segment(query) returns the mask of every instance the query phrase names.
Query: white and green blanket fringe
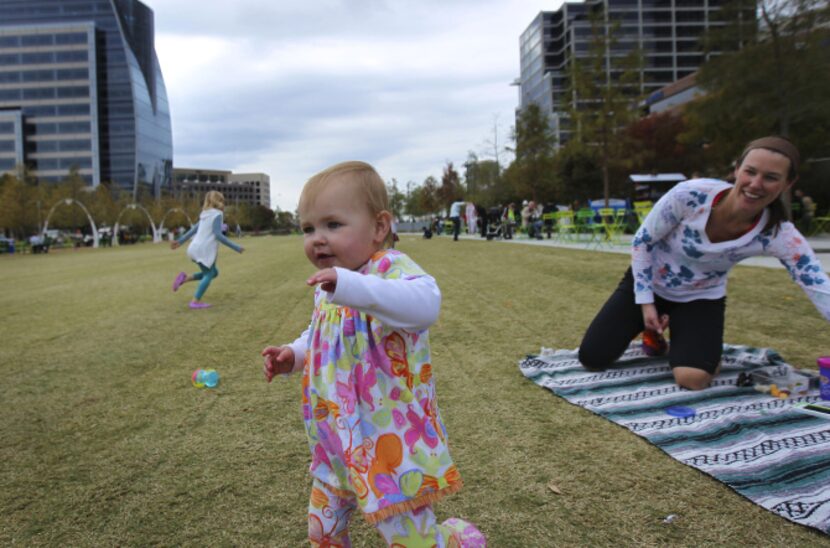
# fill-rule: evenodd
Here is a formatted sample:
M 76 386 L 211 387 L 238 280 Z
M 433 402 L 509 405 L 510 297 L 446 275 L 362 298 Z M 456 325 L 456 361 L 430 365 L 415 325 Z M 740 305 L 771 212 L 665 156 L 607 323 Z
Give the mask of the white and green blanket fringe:
M 519 363 L 521 371 L 528 379 L 564 398 L 626 428 L 657 446 L 672 457 L 717 479 L 755 503 L 786 519 L 830 534 L 830 421 L 792 410 L 793 403 L 818 401 L 818 390 L 812 390 L 806 395 L 783 400 L 735 384 L 739 373 L 762 367 L 789 367 L 778 354 L 770 349 L 725 345 L 721 371 L 710 388 L 700 391 L 691 391 L 676 387 L 666 357 L 646 357 L 638 343 L 632 343 L 616 366 L 603 372 L 590 372 L 581 367 L 575 350 L 544 350 L 541 355 L 529 355 Z M 672 406 L 692 407 L 696 412 L 692 417 L 678 418 L 665 413 Z

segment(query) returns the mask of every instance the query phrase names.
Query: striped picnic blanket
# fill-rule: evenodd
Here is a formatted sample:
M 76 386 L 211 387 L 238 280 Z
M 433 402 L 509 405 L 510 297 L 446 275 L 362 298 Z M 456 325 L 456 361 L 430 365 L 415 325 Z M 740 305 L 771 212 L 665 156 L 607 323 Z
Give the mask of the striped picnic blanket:
M 621 358 L 619 366 L 603 372 L 586 371 L 578 362 L 576 351 L 544 349 L 541 355 L 529 355 L 519 363 L 521 371 L 528 379 L 573 403 L 627 428 L 660 448 L 672 457 L 717 479 L 755 503 L 789 520 L 830 534 L 830 421 L 790 409 L 794 403 L 819 400 L 817 389 L 806 395 L 783 400 L 735 384 L 738 374 L 761 367 L 789 367 L 778 354 L 770 349 L 725 345 L 721 370 L 709 390 L 691 391 L 676 387 L 666 357 L 651 358 L 645 355 L 636 341 Z M 666 409 L 675 405 L 695 409 L 694 416 L 683 418 L 667 414 Z

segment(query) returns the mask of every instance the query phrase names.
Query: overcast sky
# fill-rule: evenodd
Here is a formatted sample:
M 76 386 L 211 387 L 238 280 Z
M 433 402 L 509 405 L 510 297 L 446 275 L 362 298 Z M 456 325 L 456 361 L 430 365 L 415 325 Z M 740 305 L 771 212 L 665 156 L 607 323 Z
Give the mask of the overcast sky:
M 517 88 L 510 85 L 519 74 L 519 35 L 541 10 L 557 10 L 562 0 L 248 0 L 208 2 L 202 0 L 144 0 L 155 13 L 156 47 L 170 102 L 173 129 L 175 166 L 266 173 L 271 177 L 271 206 L 294 211 L 304 181 L 312 174 L 340 160 L 363 160 L 373 163 L 385 180 L 397 179 L 404 191 L 408 180 L 420 184 L 429 174 L 439 178 L 447 161 L 452 161 L 461 174 L 469 151 L 492 160 L 494 136 L 501 147 L 508 145 L 518 99 Z

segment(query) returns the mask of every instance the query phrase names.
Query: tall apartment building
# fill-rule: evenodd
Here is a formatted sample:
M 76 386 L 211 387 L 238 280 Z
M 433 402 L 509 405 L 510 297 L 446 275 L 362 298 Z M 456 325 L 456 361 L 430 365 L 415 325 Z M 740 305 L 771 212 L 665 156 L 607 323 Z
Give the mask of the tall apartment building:
M 174 194 L 179 197 L 201 199 L 208 190 L 219 190 L 225 198 L 226 204 L 234 204 L 263 205 L 270 208 L 270 177 L 264 173 L 234 173 L 224 170 L 185 168 L 174 168 L 173 172 L 174 184 Z
M 589 16 L 592 11 L 598 11 L 608 23 L 619 22 L 616 34 L 616 43 L 610 52 L 611 57 L 623 57 L 638 47 L 643 55 L 643 66 L 640 76 L 640 93 L 647 95 L 695 72 L 705 61 L 701 38 L 708 29 L 724 23 L 717 17 L 726 0 L 588 0 L 581 3 L 567 2 L 556 12 L 540 12 L 520 36 L 520 77 L 513 83 L 519 86 L 519 104 L 517 115 L 531 103 L 536 103 L 549 115 L 552 130 L 562 144 L 569 136 L 565 111 L 569 102 L 567 70 L 573 58 L 587 57 L 589 51 L 592 32 Z M 755 20 L 754 10 L 749 6 L 746 17 Z M 612 81 L 610 63 L 606 62 L 606 71 Z
M 137 0 L 0 0 L 0 173 L 16 170 L 18 166 L 25 165 L 35 177 L 45 181 L 60 181 L 73 167 L 91 187 L 111 181 L 116 189 L 136 194 L 141 189 L 158 196 L 162 189 L 170 189 L 172 169 L 172 133 L 167 95 L 155 50 L 153 11 Z

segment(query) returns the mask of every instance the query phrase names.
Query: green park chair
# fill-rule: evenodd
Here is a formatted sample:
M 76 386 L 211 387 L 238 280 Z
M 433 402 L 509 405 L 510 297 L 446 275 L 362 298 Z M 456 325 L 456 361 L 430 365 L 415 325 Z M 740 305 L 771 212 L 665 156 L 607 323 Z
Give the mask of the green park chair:
M 621 236 L 623 232 L 627 213 L 625 209 L 601 208 L 598 211 L 604 231 L 600 242 L 611 246 L 621 244 Z
M 568 242 L 573 241 L 576 235 L 576 226 L 574 212 L 570 210 L 566 210 L 564 211 L 558 211 L 553 213 L 556 221 L 555 226 L 556 240 L 560 242 Z
M 587 247 L 596 246 L 600 245 L 603 235 L 604 237 L 605 230 L 601 222 L 596 222 L 595 219 L 596 214 L 592 208 L 583 208 L 576 212 L 576 225 L 577 237 L 585 243 Z
M 650 212 L 653 207 L 653 201 L 635 201 L 633 205 L 634 205 L 634 211 L 637 217 L 638 222 L 638 226 L 642 224 L 646 217 Z
M 810 230 L 808 236 L 815 236 L 821 234 L 825 232 L 830 232 L 830 211 L 828 211 L 826 215 L 818 217 L 814 217 L 812 220 Z

